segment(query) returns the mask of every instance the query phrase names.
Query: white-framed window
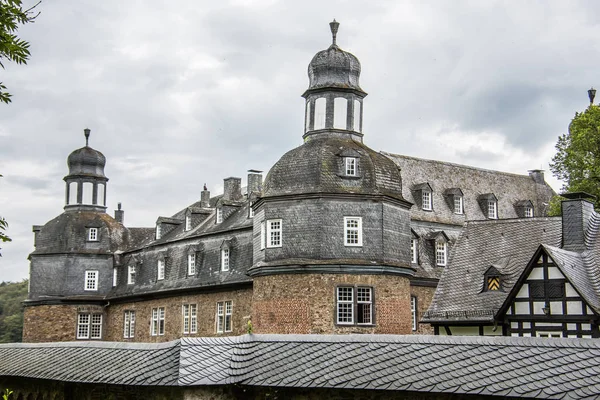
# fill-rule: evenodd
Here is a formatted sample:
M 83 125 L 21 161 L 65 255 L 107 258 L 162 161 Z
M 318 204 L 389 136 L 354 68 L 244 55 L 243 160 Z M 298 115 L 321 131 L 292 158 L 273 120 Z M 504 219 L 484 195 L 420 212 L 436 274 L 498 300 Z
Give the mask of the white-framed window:
M 127 283 L 130 284 L 135 284 L 136 274 L 136 267 L 133 265 L 129 265 L 128 270 L 128 278 Z
M 68 200 L 68 204 L 72 205 L 73 204 L 77 204 L 78 184 L 77 182 L 70 182 L 69 185 L 69 191 L 68 189 L 69 195 Z
M 131 310 L 127 310 L 125 311 L 124 312 L 124 330 L 123 337 L 126 338 L 134 338 L 135 330 L 135 311 Z
M 493 200 L 489 200 L 488 203 L 488 218 L 491 219 L 497 219 L 497 202 Z
M 221 250 L 221 271 L 229 271 L 230 265 L 230 249 L 228 248 L 224 248 L 222 249 Z
M 344 242 L 345 246 L 362 246 L 362 217 L 344 217 Z
M 97 204 L 104 206 L 105 204 L 105 185 L 103 184 L 98 184 L 97 187 Z
M 83 189 L 82 194 L 82 203 L 85 204 L 93 204 L 92 200 L 93 196 L 93 186 L 94 186 L 92 182 L 83 182 L 82 189 Z
M 118 282 L 118 271 L 116 267 L 114 267 L 113 270 L 113 280 L 112 285 L 113 287 L 117 286 Z
M 454 213 L 457 214 L 463 214 L 464 212 L 463 196 L 457 195 L 455 195 L 454 198 Z
M 263 250 L 265 249 L 266 243 L 266 222 L 264 221 L 262 221 L 260 225 L 260 249 Z
M 89 291 L 94 291 L 98 290 L 98 271 L 86 271 L 85 274 L 85 283 L 84 290 Z
M 160 336 L 164 335 L 165 331 L 165 307 L 158 307 L 156 308 L 152 308 L 151 315 L 151 336 Z
M 267 220 L 266 227 L 267 232 L 266 233 L 267 238 L 266 243 L 268 248 L 282 247 L 282 219 L 274 219 L 272 220 Z
M 183 304 L 182 308 L 183 320 L 183 334 L 197 333 L 197 304 Z
M 192 254 L 188 254 L 188 275 L 195 275 L 196 273 L 196 257 L 195 253 L 190 253 Z
M 354 157 L 345 157 L 345 172 L 346 176 L 357 176 L 357 159 Z
M 333 128 L 338 129 L 347 129 L 347 122 L 348 100 L 342 97 L 334 98 L 334 113 Z
M 232 301 L 224 301 L 220 302 L 217 302 L 216 319 L 216 333 L 232 332 Z
M 411 263 L 415 263 L 414 264 L 418 263 L 418 239 L 414 238 L 412 238 L 411 241 Z
M 157 263 L 157 280 L 163 280 L 165 277 L 165 260 L 163 259 L 159 259 Z
M 190 215 L 187 215 L 185 218 L 185 231 L 188 231 L 192 229 L 192 220 Z
M 436 265 L 441 266 L 446 266 L 447 256 L 447 243 L 443 241 L 440 241 L 436 242 Z
M 254 211 L 252 207 L 253 203 L 254 202 L 249 202 L 249 215 L 248 213 L 249 218 L 253 218 L 254 216 Z
M 216 223 L 222 223 L 223 219 L 223 211 L 221 207 L 218 207 L 216 211 Z
M 161 238 L 162 231 L 161 229 L 161 225 L 159 224 L 157 224 L 156 227 L 155 235 L 156 239 L 157 240 Z
M 89 228 L 88 235 L 88 241 L 98 241 L 98 228 Z
M 418 324 L 417 317 L 417 299 L 415 296 L 411 296 L 411 314 L 412 326 L 412 330 L 416 332 Z
M 422 209 L 425 210 L 432 210 L 432 194 L 430 190 L 422 190 Z
M 348 287 L 342 286 L 336 288 L 336 320 L 338 325 L 371 325 L 373 322 L 373 289 L 370 287 Z
M 313 125 L 314 125 L 313 129 L 315 130 L 324 129 L 326 124 L 326 98 L 322 97 L 315 100 L 315 108 Z
M 83 313 L 78 314 L 77 333 L 77 339 L 101 339 L 102 335 L 102 314 Z
M 353 112 L 354 118 L 354 131 L 359 132 L 361 131 L 361 105 L 360 101 L 356 100 L 354 100 L 354 114 Z
M 533 209 L 532 207 L 525 207 L 524 214 L 525 217 L 528 218 L 532 218 L 534 216 Z

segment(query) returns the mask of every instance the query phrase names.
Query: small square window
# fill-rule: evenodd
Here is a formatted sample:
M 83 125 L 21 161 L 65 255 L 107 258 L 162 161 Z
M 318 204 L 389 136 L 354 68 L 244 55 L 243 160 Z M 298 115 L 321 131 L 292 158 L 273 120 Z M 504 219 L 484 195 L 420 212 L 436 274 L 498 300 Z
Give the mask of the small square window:
M 157 280 L 163 280 L 165 277 L 165 260 L 161 259 L 162 260 L 158 260 L 157 267 Z
M 344 217 L 344 242 L 345 246 L 362 246 L 362 217 Z
M 229 248 L 223 248 L 221 251 L 221 271 L 229 271 L 230 263 L 230 252 Z
M 98 228 L 89 228 L 88 235 L 88 241 L 98 241 Z
M 447 246 L 446 242 L 438 241 L 440 242 L 436 242 L 436 265 L 441 266 L 446 266 L 447 258 Z
M 353 157 L 345 157 L 345 174 L 348 176 L 357 176 L 357 159 Z
M 487 281 L 486 290 L 489 291 L 496 291 L 500 290 L 500 277 L 498 276 L 489 276 L 487 277 Z
M 98 290 L 98 271 L 86 271 L 85 288 L 86 291 L 94 291 Z
M 425 210 L 431 211 L 432 209 L 432 195 L 431 191 L 427 190 L 422 190 L 422 209 Z
M 266 234 L 267 238 L 266 243 L 267 241 L 267 247 L 271 248 L 280 247 L 282 246 L 282 219 L 275 219 L 273 220 L 268 220 L 266 228 L 267 230 Z
M 454 198 L 454 213 L 457 214 L 463 214 L 464 212 L 463 200 L 463 196 L 455 195 Z
M 370 287 L 338 287 L 336 290 L 336 320 L 338 325 L 371 325 L 373 322 L 373 289 Z

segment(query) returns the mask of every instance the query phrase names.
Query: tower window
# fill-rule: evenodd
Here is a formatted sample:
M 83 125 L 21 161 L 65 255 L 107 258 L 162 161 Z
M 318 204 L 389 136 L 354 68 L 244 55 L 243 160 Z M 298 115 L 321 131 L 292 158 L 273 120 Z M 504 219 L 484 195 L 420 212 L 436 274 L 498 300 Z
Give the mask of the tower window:
M 85 276 L 86 276 L 85 281 L 85 288 L 83 288 L 87 291 L 94 291 L 98 290 L 98 271 L 86 271 Z
M 361 105 L 360 101 L 356 100 L 354 100 L 354 114 L 353 112 L 354 120 L 354 131 L 359 132 L 361 132 Z
M 98 184 L 97 187 L 97 202 L 95 202 L 99 205 L 104 206 L 105 204 L 104 197 L 105 199 L 105 185 L 103 184 Z
M 345 157 L 345 171 L 347 176 L 357 176 L 357 159 L 354 157 Z
M 337 129 L 347 129 L 347 114 L 348 102 L 346 98 L 339 97 L 334 99 L 334 116 L 333 127 Z
M 373 291 L 371 287 L 338 287 L 336 290 L 336 320 L 338 325 L 369 325 L 373 323 Z
M 314 130 L 323 129 L 325 128 L 326 118 L 326 98 L 318 98 L 315 102 L 315 107 L 314 126 Z
M 251 200 L 249 203 L 249 215 L 248 213 L 249 218 L 253 218 L 254 216 L 254 211 L 252 207 L 253 206 L 253 202 Z
M 271 248 L 280 247 L 282 246 L 282 219 L 275 219 L 273 220 L 267 220 L 267 231 L 266 233 L 267 237 L 267 247 Z
M 88 241 L 98 241 L 98 228 L 89 228 L 88 235 Z
M 68 188 L 69 193 L 68 200 L 68 204 L 77 204 L 78 187 L 78 183 L 76 182 L 70 182 Z
M 432 195 L 431 191 L 427 190 L 422 190 L 422 209 L 425 210 L 431 211 L 432 209 Z
M 118 280 L 118 271 L 116 267 L 114 267 L 113 270 L 113 281 L 112 285 L 113 287 L 117 286 Z
M 260 249 L 263 250 L 265 249 L 266 245 L 266 232 L 265 221 L 262 221 L 260 225 Z
M 362 246 L 362 217 L 344 217 L 344 242 L 345 246 Z
M 82 203 L 85 204 L 92 204 L 93 188 L 93 183 L 89 182 L 84 182 L 83 184 Z
M 311 109 L 311 105 L 310 101 L 307 101 L 306 106 L 306 115 L 305 128 L 305 132 L 308 132 L 310 129 L 310 119 Z
M 447 258 L 447 246 L 446 242 L 441 241 L 437 241 L 439 242 L 436 242 L 436 265 L 439 266 L 446 266 Z

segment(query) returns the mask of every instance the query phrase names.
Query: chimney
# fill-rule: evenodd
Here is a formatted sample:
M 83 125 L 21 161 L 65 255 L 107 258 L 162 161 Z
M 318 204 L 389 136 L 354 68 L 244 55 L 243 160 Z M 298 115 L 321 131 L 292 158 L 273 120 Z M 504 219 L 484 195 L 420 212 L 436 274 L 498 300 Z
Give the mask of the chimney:
M 37 239 L 38 235 L 41 230 L 43 226 L 41 225 L 33 225 L 32 230 L 34 234 L 34 248 L 37 244 Z
M 533 179 L 535 183 L 541 184 L 545 184 L 544 173 L 544 171 L 539 169 L 535 169 L 533 170 L 529 170 L 528 172 L 530 177 Z
M 260 193 L 262 190 L 262 171 L 255 170 L 251 169 L 252 170 L 248 170 L 247 191 L 249 196 L 252 193 Z
M 595 196 L 582 192 L 563 194 L 561 195 L 568 199 L 561 202 L 562 214 L 562 248 L 566 250 L 580 252 L 586 250 L 586 236 L 588 225 L 594 210 L 593 202 Z
M 223 198 L 224 200 L 235 201 L 242 199 L 241 188 L 241 178 L 234 177 L 224 178 L 224 191 Z
M 203 191 L 201 193 L 201 207 L 204 208 L 208 208 L 210 205 L 210 191 L 207 189 L 206 182 L 203 187 Z
M 118 209 L 114 211 L 115 220 L 118 222 L 122 224 L 124 223 L 124 210 L 122 210 L 122 205 L 120 201 L 118 204 Z

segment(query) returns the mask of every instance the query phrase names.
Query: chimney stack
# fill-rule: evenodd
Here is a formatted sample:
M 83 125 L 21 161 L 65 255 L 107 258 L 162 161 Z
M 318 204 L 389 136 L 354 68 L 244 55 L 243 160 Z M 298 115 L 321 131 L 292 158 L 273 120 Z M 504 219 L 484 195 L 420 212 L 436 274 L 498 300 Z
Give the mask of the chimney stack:
M 204 208 L 208 208 L 210 205 L 210 191 L 207 189 L 206 182 L 203 187 L 203 191 L 201 193 L 201 207 Z
M 118 209 L 114 211 L 115 219 L 118 222 L 122 224 L 124 223 L 124 210 L 122 210 L 122 205 L 120 201 L 118 204 Z
M 534 181 L 536 183 L 541 184 L 545 184 L 544 173 L 544 171 L 540 169 L 533 169 L 535 170 L 530 170 L 528 171 L 529 175 Z
M 262 190 L 262 171 L 256 170 L 250 169 L 252 170 L 248 170 L 247 191 L 249 196 L 252 193 L 260 193 Z
M 576 192 L 563 194 L 561 196 L 568 198 L 561 203 L 562 215 L 562 248 L 566 250 L 580 252 L 586 250 L 586 234 L 591 217 L 594 211 L 593 201 L 595 196 L 582 192 Z
M 234 177 L 224 178 L 224 190 L 223 199 L 230 201 L 237 201 L 242 198 L 241 189 L 241 178 Z

